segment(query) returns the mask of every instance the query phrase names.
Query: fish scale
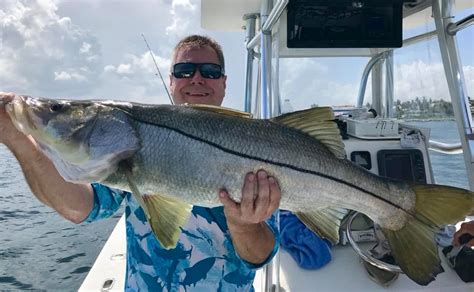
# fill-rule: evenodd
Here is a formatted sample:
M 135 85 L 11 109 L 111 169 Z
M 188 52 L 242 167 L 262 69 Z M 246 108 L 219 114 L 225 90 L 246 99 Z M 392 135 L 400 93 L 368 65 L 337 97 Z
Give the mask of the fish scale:
M 241 185 L 246 173 L 250 170 L 264 169 L 279 180 L 283 194 L 288 194 L 282 201 L 282 208 L 297 211 L 306 209 L 313 204 L 320 206 L 336 206 L 342 203 L 353 209 L 363 211 L 374 219 L 378 219 L 379 210 L 387 208 L 383 203 L 365 195 L 363 200 L 355 200 L 360 205 L 350 203 L 360 196 L 347 196 L 355 191 L 347 188 L 339 194 L 341 188 L 331 180 L 309 173 L 303 173 L 278 164 L 295 165 L 300 168 L 318 164 L 319 168 L 308 170 L 316 172 L 335 164 L 326 149 L 319 150 L 329 158 L 315 161 L 315 155 L 304 151 L 298 151 L 297 159 L 291 164 L 279 161 L 274 158 L 261 157 L 257 160 L 248 157 L 257 157 L 259 153 L 270 151 L 251 143 L 243 143 L 234 132 L 228 131 L 219 137 L 206 140 L 210 135 L 195 133 L 184 128 L 186 121 L 178 124 L 176 120 L 167 117 L 153 118 L 153 125 L 150 118 L 144 119 L 140 112 L 130 112 L 135 116 L 140 116 L 135 125 L 144 146 L 133 158 L 133 165 L 140 166 L 133 173 L 133 178 L 142 193 L 159 193 L 181 198 L 189 203 L 207 206 L 218 206 L 217 190 L 221 187 L 226 188 L 235 200 L 239 202 Z M 292 141 L 281 139 L 280 145 L 272 149 L 281 157 L 291 157 L 295 151 Z M 208 132 L 222 132 L 226 123 L 217 124 L 215 119 L 206 117 L 199 120 L 199 124 Z M 275 124 L 260 120 L 256 124 L 272 133 L 282 128 Z M 392 207 L 390 212 L 383 213 L 383 218 L 393 218 L 398 211 Z M 243 123 L 238 134 L 244 133 L 251 128 Z M 113 178 L 103 182 L 113 185 Z M 297 133 L 290 135 L 295 137 L 307 135 Z M 148 123 L 139 123 L 143 119 Z M 202 176 L 204 168 L 206 172 Z M 285 200 L 286 197 L 293 200 Z

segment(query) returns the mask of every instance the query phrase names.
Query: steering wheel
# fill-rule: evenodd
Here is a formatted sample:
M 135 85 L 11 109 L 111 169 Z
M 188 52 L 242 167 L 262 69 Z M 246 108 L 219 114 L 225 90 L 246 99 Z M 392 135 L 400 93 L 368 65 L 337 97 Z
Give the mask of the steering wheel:
M 355 218 L 360 215 L 365 216 L 361 213 L 357 212 L 353 212 L 348 219 L 346 227 L 346 235 L 348 240 L 350 244 L 354 250 L 363 260 L 376 267 L 390 272 L 399 273 L 404 273 L 399 266 L 388 263 L 377 258 L 374 255 L 378 254 L 380 257 L 388 253 L 380 252 L 380 250 L 385 250 L 385 252 L 389 252 L 389 248 L 388 243 L 383 235 L 379 226 L 374 223 L 374 228 L 375 236 L 377 244 L 372 250 L 368 251 L 360 248 L 357 242 L 353 238 L 351 233 L 352 229 L 352 225 Z

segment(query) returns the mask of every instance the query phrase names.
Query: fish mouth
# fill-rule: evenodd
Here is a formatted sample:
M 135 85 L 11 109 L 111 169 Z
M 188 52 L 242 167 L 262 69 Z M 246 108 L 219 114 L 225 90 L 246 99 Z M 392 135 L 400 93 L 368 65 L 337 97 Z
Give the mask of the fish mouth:
M 34 107 L 40 105 L 38 101 L 30 97 L 26 96 L 16 96 L 13 100 L 5 105 L 5 109 L 10 116 L 12 121 L 18 130 L 22 132 L 27 135 L 31 134 L 38 129 L 38 125 L 42 124 L 41 119 L 33 113 Z

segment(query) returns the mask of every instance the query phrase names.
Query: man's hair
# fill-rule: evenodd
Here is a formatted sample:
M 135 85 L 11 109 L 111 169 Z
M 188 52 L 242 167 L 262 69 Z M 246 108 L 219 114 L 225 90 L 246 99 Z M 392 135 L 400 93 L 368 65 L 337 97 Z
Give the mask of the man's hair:
M 215 40 L 209 37 L 200 35 L 191 35 L 186 37 L 179 41 L 173 50 L 172 59 L 172 64 L 175 64 L 178 51 L 185 49 L 199 49 L 208 46 L 212 48 L 216 53 L 218 57 L 219 62 L 225 72 L 225 63 L 222 48 Z

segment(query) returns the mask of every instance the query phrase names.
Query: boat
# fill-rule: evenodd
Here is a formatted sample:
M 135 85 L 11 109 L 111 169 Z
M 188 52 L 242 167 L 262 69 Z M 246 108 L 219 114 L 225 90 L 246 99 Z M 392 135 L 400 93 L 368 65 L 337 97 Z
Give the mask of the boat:
M 469 188 L 474 191 L 474 127 L 472 119 L 472 110 L 467 95 L 461 60 L 457 49 L 456 34 L 473 23 L 474 14 L 455 22 L 452 17 L 461 11 L 474 7 L 474 2 L 467 0 L 414 0 L 358 1 L 340 0 L 336 1 L 286 0 L 201 0 L 201 24 L 204 29 L 223 31 L 241 31 L 247 49 L 244 111 L 251 112 L 255 118 L 269 118 L 281 114 L 282 97 L 279 91 L 279 59 L 284 58 L 313 57 L 368 57 L 368 62 L 362 75 L 358 96 L 354 96 L 354 105 L 335 111 L 345 126 L 345 143 L 347 158 L 376 174 L 421 183 L 435 183 L 429 149 L 445 153 L 463 153 Z M 387 271 L 396 273 L 396 266 L 376 260 L 366 249 L 376 237 L 376 231 L 371 226 L 353 233 L 352 221 L 359 214 L 354 214 L 341 232 L 341 242 L 332 249 L 333 260 L 322 269 L 313 271 L 300 268 L 288 253 L 281 249 L 272 262 L 259 271 L 254 282 L 255 291 L 366 291 L 387 289 L 393 291 L 474 291 L 474 283 L 464 283 L 449 265 L 444 255 L 439 252 L 445 272 L 438 275 L 435 281 L 426 286 L 420 286 L 401 273 L 390 285 L 382 286 L 371 279 L 363 263 L 369 263 Z M 434 38 L 438 40 L 457 127 L 460 135 L 460 144 L 446 144 L 431 140 L 429 129 L 412 126 L 394 117 L 394 50 Z M 78 291 L 123 291 L 125 279 L 125 221 L 123 217 L 113 231 L 81 287 Z M 372 33 L 365 36 L 346 33 L 357 21 L 352 16 L 366 5 L 374 25 Z M 322 16 L 327 16 L 329 10 L 343 12 L 337 27 L 325 23 L 332 33 L 321 33 Z M 401 29 L 408 30 L 423 25 L 433 17 L 436 29 L 403 39 Z M 364 107 L 364 98 L 370 74 L 372 79 L 372 111 Z M 382 24 L 389 28 L 383 31 L 379 29 Z

